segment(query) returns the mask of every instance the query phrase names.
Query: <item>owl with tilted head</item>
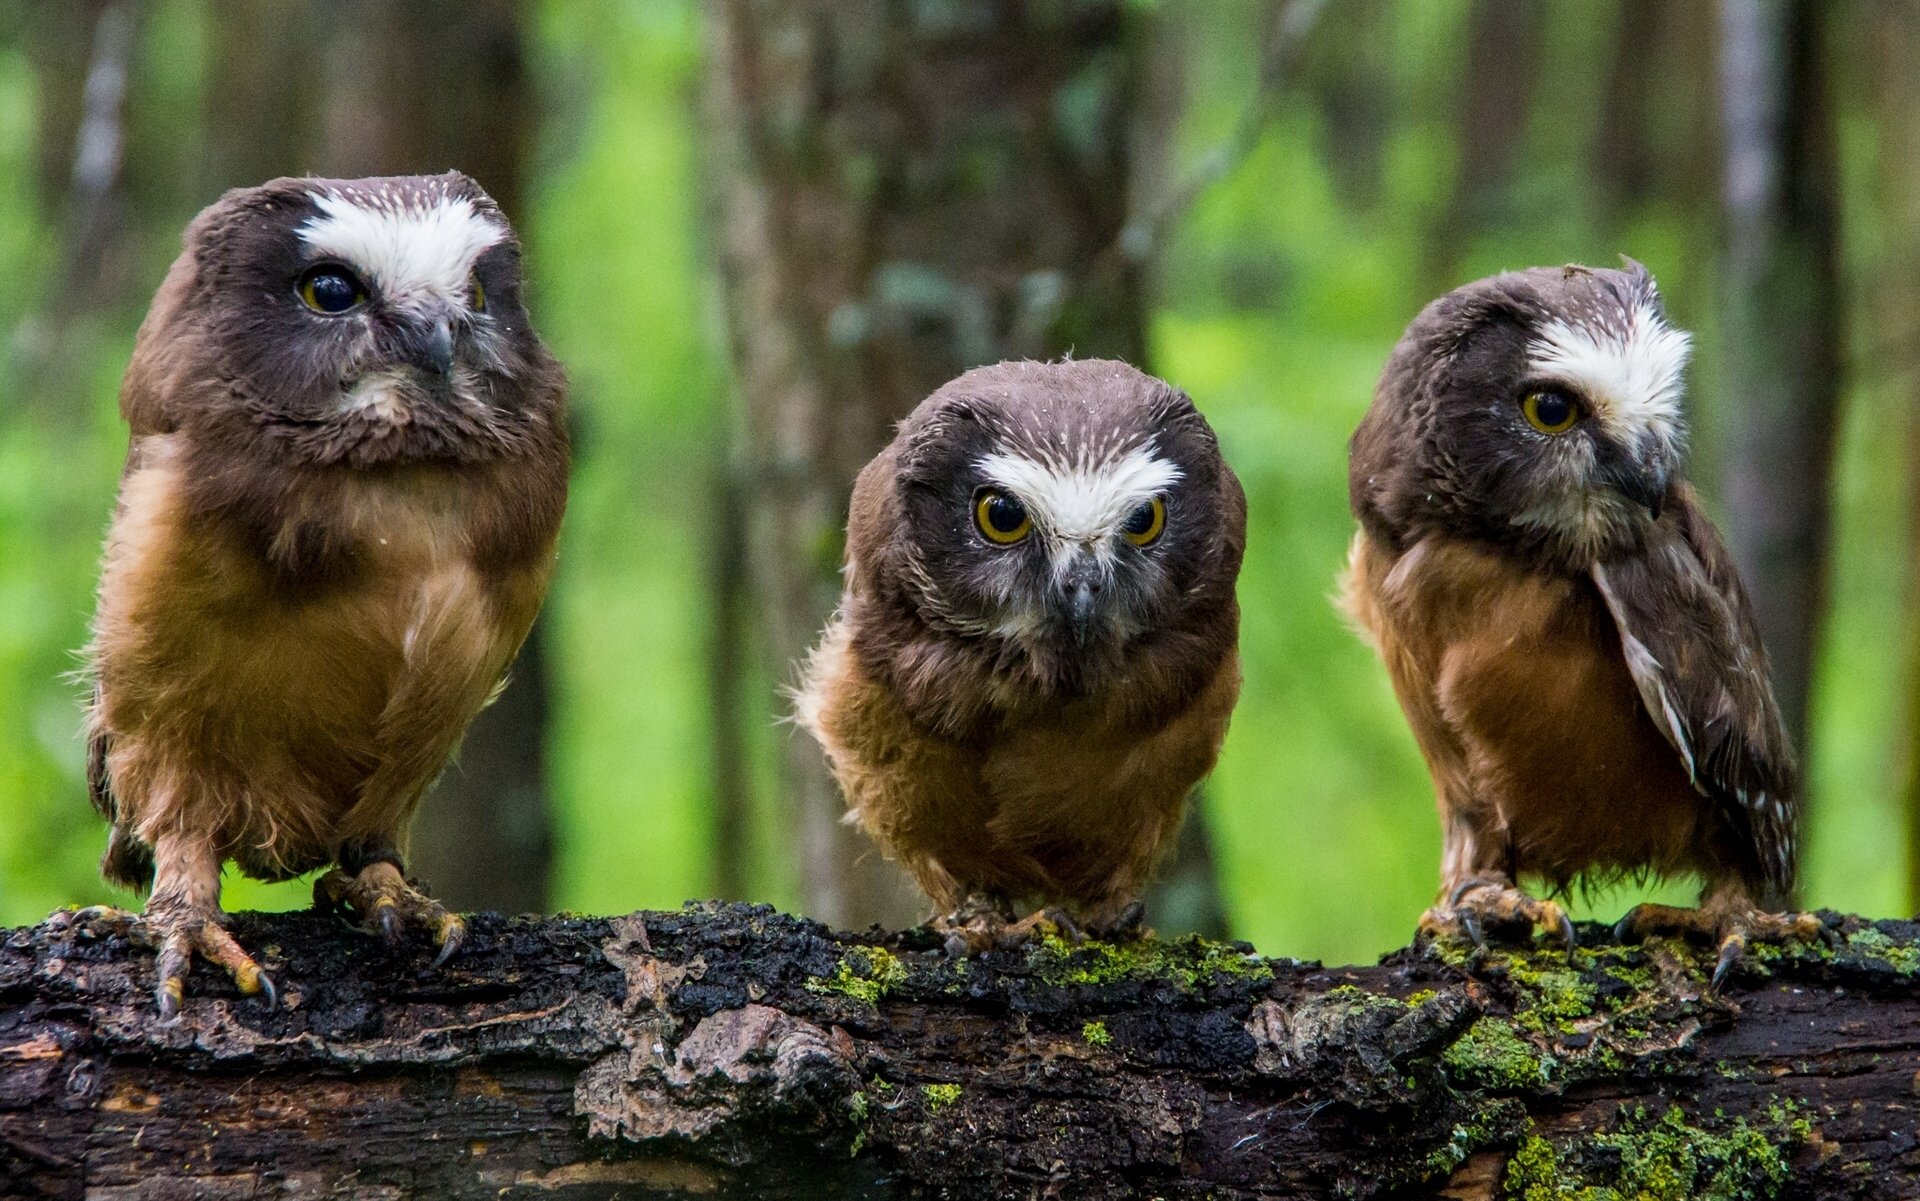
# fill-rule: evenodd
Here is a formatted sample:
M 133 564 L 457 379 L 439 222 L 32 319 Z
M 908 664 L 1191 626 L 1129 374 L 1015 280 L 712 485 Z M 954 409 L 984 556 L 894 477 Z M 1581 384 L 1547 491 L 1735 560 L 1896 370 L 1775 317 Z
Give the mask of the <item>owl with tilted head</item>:
M 849 818 L 910 870 L 936 906 L 952 947 L 1023 938 L 1041 917 L 1071 932 L 1122 933 L 1138 925 L 1140 892 L 1180 823 L 1189 793 L 1214 765 L 1240 685 L 1235 588 L 1245 535 L 1245 498 L 1207 422 L 1181 391 L 1118 361 L 1008 362 L 967 372 L 926 398 L 901 425 L 893 442 L 860 473 L 852 498 L 843 603 L 805 669 L 798 717 L 823 747 L 849 803 Z M 1015 922 L 1017 906 L 1043 906 L 1032 918 Z
M 404 877 L 404 833 L 415 807 L 475 714 L 498 689 L 539 608 L 551 573 L 569 465 L 562 372 L 528 322 L 518 241 L 497 206 L 469 177 L 451 174 L 363 180 L 281 179 L 228 193 L 193 220 L 137 338 L 120 397 L 132 438 L 105 552 L 88 660 L 95 689 L 88 725 L 93 799 L 111 826 L 103 870 L 112 881 L 152 892 L 136 930 L 159 950 L 157 996 L 163 1015 L 178 1010 L 193 955 L 222 966 L 243 993 L 274 997 L 270 979 L 225 928 L 218 897 L 223 863 L 274 880 L 329 866 L 316 892 L 401 947 L 410 927 L 424 928 L 442 960 L 459 946 L 465 927 Z
M 1434 780 L 1442 827 L 1442 887 L 1421 928 L 1484 939 L 1487 930 L 1547 926 L 1571 943 L 1575 932 L 1560 905 L 1519 890 L 1524 875 L 1561 892 L 1575 881 L 1692 873 L 1704 881 L 1699 909 L 1640 906 L 1621 921 L 1622 933 L 1693 931 L 1718 943 L 1717 988 L 1750 939 L 1812 935 L 1819 927 L 1806 915 L 1782 914 L 1794 883 L 1800 783 L 1751 606 L 1733 562 L 1682 473 L 1685 444 L 1680 402 L 1690 338 L 1669 323 L 1650 273 L 1630 260 L 1622 269 L 1538 268 L 1495 276 L 1460 288 L 1426 306 L 1395 348 L 1352 444 L 1349 493 L 1359 523 L 1346 580 L 1345 605 L 1382 657 Z

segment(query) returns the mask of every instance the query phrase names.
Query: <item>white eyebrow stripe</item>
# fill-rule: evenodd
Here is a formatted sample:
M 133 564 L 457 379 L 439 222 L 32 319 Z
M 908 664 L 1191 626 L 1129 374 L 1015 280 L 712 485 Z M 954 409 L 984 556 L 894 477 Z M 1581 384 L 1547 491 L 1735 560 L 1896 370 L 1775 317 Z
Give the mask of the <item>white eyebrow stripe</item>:
M 383 195 L 367 198 L 349 197 L 327 191 L 309 193 L 320 214 L 303 222 L 298 235 L 319 254 L 336 258 L 368 274 L 392 300 L 403 304 L 429 295 L 464 303 L 473 265 L 481 254 L 506 237 L 502 224 L 478 211 L 469 198 L 432 197 L 421 203 Z
M 1112 535 L 1140 503 L 1165 491 L 1183 477 L 1179 467 L 1153 453 L 1151 447 L 1137 447 L 1118 457 L 1095 463 L 1032 459 L 1002 451 L 984 456 L 978 464 L 988 479 L 1008 490 L 1026 506 L 1037 526 L 1059 540 L 1084 543 L 1100 541 Z
M 1680 406 L 1683 373 L 1690 354 L 1690 335 L 1668 325 L 1652 309 L 1638 305 L 1616 312 L 1620 324 L 1598 328 L 1557 319 L 1543 325 L 1528 346 L 1531 371 L 1537 375 L 1563 381 L 1577 388 L 1592 403 L 1601 422 L 1631 442 L 1646 434 L 1666 441 L 1678 436 L 1683 424 Z

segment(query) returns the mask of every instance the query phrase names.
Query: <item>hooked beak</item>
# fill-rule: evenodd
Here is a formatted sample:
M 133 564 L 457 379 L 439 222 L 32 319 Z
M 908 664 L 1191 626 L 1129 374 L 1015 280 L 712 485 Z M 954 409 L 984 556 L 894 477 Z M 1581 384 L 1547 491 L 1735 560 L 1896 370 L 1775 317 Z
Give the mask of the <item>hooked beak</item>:
M 409 325 L 405 337 L 405 348 L 408 361 L 425 372 L 443 378 L 450 376 L 454 362 L 455 346 L 451 315 L 443 309 L 437 309 L 424 315 Z
M 1646 509 L 1654 520 L 1658 520 L 1663 510 L 1670 483 L 1668 471 L 1658 462 L 1637 462 L 1616 447 L 1611 447 L 1603 462 L 1603 471 L 1607 481 L 1628 499 Z
M 1099 600 L 1103 585 L 1101 574 L 1090 553 L 1082 552 L 1059 580 L 1059 604 L 1076 645 L 1084 646 L 1091 638 L 1100 611 Z

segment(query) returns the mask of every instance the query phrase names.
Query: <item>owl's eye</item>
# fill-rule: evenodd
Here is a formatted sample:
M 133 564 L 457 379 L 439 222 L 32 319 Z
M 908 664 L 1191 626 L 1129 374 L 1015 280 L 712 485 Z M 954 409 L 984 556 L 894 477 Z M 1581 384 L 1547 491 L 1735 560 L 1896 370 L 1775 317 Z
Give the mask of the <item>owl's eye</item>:
M 1521 404 L 1523 415 L 1531 426 L 1540 432 L 1552 435 L 1565 433 L 1581 420 L 1585 413 L 1577 402 L 1560 392 L 1549 390 L 1537 390 L 1526 394 Z
M 982 534 L 992 542 L 1001 545 L 1012 545 L 1026 538 L 1032 528 L 1032 521 L 1024 506 L 1014 497 L 995 490 L 986 490 L 979 495 L 974 510 L 976 523 Z
M 320 314 L 335 315 L 349 311 L 364 301 L 367 294 L 364 285 L 350 270 L 337 264 L 322 264 L 311 268 L 301 276 L 297 286 L 297 293 L 308 308 Z
M 1129 541 L 1138 546 L 1146 546 L 1155 541 L 1164 530 L 1166 519 L 1165 503 L 1161 497 L 1155 497 L 1136 508 L 1121 526 L 1122 533 Z
M 472 291 L 471 308 L 474 313 L 486 313 L 487 305 L 486 293 L 482 283 L 476 274 L 472 280 Z

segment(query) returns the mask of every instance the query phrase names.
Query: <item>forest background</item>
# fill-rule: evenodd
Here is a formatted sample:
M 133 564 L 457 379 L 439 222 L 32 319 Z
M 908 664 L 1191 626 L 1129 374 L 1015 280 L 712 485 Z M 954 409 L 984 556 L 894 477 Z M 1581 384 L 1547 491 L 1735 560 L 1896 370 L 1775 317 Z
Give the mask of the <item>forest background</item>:
M 449 901 L 475 908 L 617 912 L 715 895 L 759 899 L 844 924 L 925 916 L 884 864 L 841 828 L 814 749 L 782 723 L 790 665 L 831 607 L 850 476 L 912 403 L 960 368 L 1013 354 L 1131 357 L 1190 392 L 1213 423 L 1248 492 L 1252 526 L 1241 588 L 1246 688 L 1225 751 L 1154 910 L 1160 930 L 1230 931 L 1272 954 L 1361 962 L 1406 941 L 1436 882 L 1438 841 L 1429 783 L 1381 669 L 1329 603 L 1350 535 L 1344 452 L 1388 349 L 1422 303 L 1454 285 L 1507 267 L 1634 257 L 1655 271 L 1674 321 L 1694 331 L 1692 472 L 1753 584 L 1810 777 L 1803 902 L 1881 915 L 1914 913 L 1920 663 L 1915 512 L 1920 440 L 1920 8 L 1908 0 L 776 0 L 0 0 L 0 922 L 30 923 L 55 906 L 117 899 L 94 872 L 105 831 L 87 802 L 75 669 L 125 439 L 115 397 L 134 331 L 191 215 L 225 189 L 279 175 L 468 170 L 499 198 L 526 241 L 532 316 L 572 377 L 578 456 L 558 578 L 530 652 L 424 810 L 413 864 Z M 228 907 L 300 907 L 309 886 L 228 878 Z M 1616 915 L 1645 889 L 1590 897 L 1587 912 Z

